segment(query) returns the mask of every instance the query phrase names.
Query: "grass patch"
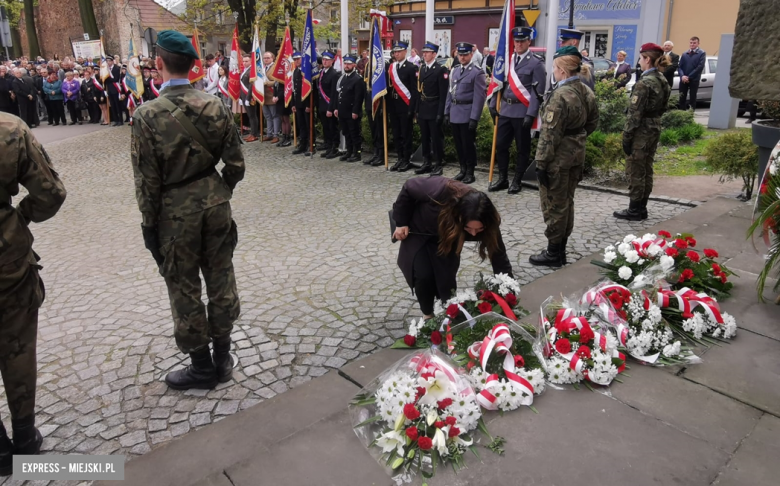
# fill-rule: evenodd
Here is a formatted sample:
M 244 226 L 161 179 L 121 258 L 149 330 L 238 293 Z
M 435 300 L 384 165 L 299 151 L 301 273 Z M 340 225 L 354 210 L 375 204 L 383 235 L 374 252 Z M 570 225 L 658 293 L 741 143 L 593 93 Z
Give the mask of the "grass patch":
M 711 175 L 712 171 L 708 166 L 704 156 L 704 152 L 709 143 L 724 132 L 711 130 L 707 130 L 702 138 L 698 139 L 691 143 L 687 143 L 677 146 L 669 147 L 659 146 L 655 158 L 654 171 L 656 175 L 673 176 L 706 175 Z

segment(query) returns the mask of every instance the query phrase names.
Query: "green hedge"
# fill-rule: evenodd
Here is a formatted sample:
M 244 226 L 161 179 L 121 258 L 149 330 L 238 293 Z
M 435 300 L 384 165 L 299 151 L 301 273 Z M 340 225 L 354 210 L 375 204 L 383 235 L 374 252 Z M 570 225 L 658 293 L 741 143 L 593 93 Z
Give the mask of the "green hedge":
M 721 135 L 709 143 L 704 153 L 708 166 L 721 175 L 720 183 L 740 177 L 743 181 L 744 199 L 749 200 L 752 196 L 753 189 L 758 169 L 758 147 L 753 144 L 751 131 L 742 130 L 735 132 L 728 132 Z
M 662 115 L 661 122 L 663 129 L 674 129 L 682 127 L 689 124 L 694 123 L 694 115 L 692 111 L 686 110 L 680 110 L 674 109 L 668 111 Z

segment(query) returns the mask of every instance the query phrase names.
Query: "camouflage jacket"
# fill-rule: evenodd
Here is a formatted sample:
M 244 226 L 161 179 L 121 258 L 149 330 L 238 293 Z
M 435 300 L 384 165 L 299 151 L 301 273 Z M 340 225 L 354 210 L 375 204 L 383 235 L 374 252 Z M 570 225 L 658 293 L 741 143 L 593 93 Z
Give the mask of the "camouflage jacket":
M 158 99 L 148 102 L 137 108 L 134 114 L 131 143 L 131 154 L 138 206 L 142 214 L 144 226 L 155 226 L 158 222 L 202 211 L 230 200 L 233 190 L 245 174 L 245 165 L 239 139 L 232 116 L 219 98 L 196 90 L 188 85 L 168 86 L 161 94 L 160 98 L 167 98 L 179 108 L 200 132 L 208 147 L 204 147 L 191 137 L 180 123 Z M 199 177 L 218 164 L 221 158 L 224 164 L 220 175 L 215 171 L 203 177 Z
M 0 263 L 0 284 L 3 276 L 5 266 L 31 255 L 33 236 L 27 226 L 30 221 L 38 223 L 48 219 L 55 215 L 62 205 L 66 197 L 66 191 L 56 172 L 52 168 L 50 160 L 44 149 L 37 141 L 31 131 L 21 119 L 15 116 L 0 112 L 0 195 Z M 18 194 L 20 184 L 26 188 L 28 193 L 14 209 L 9 198 Z
M 660 131 L 661 127 L 660 118 L 666 110 L 671 90 L 665 78 L 657 69 L 641 76 L 641 77 L 634 87 L 632 92 L 622 139 L 628 142 L 632 140 L 636 132 L 641 126 Z
M 542 128 L 535 158 L 538 168 L 544 170 L 553 165 L 567 168 L 584 164 L 586 138 L 596 129 L 598 122 L 598 106 L 593 91 L 578 78 L 559 85 L 549 93 L 549 97 L 542 107 Z

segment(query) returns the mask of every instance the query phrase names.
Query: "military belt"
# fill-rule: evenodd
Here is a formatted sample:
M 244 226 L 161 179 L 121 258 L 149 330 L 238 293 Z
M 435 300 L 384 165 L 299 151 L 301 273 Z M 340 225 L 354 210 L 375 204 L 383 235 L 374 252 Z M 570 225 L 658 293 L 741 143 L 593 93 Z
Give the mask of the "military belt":
M 163 185 L 161 189 L 163 193 L 165 192 L 183 187 L 191 183 L 208 177 L 216 172 L 215 166 L 212 166 L 200 172 L 179 182 L 168 184 Z
M 426 101 L 435 101 L 439 99 L 439 96 L 427 96 L 423 94 L 421 94 L 421 100 Z
M 564 136 L 574 136 L 583 133 L 584 127 L 581 127 L 576 129 L 566 130 L 564 132 Z
M 502 98 L 501 102 L 509 105 L 518 104 L 522 104 L 522 102 L 520 100 L 508 98 Z
M 452 104 L 457 105 L 466 105 L 473 104 L 473 100 L 462 101 L 456 100 L 452 100 Z

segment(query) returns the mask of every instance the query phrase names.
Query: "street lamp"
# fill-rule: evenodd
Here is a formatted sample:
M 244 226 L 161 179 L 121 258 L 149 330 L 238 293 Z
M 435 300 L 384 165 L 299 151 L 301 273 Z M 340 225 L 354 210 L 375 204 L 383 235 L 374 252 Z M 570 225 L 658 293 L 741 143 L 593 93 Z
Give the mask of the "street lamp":
M 570 0 L 569 20 L 568 27 L 569 29 L 573 29 L 574 25 L 573 21 L 574 13 L 574 4 L 575 0 Z

